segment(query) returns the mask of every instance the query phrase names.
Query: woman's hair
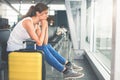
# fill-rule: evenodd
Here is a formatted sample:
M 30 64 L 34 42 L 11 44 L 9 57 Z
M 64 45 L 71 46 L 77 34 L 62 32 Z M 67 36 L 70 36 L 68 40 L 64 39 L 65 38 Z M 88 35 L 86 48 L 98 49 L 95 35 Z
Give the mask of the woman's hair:
M 31 6 L 26 14 L 26 15 L 23 16 L 23 18 L 27 17 L 31 17 L 36 15 L 36 12 L 42 13 L 40 12 L 44 11 L 48 9 L 48 6 L 42 3 L 38 3 L 34 6 Z

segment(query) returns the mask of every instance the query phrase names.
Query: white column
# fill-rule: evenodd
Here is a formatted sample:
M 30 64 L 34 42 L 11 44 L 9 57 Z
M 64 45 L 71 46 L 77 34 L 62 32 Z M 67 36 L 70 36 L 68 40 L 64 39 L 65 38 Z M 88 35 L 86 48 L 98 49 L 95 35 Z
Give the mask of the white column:
M 90 38 L 90 51 L 92 52 L 93 51 L 94 52 L 96 48 L 96 36 L 95 38 L 96 34 L 95 22 L 94 18 L 95 20 L 95 0 L 91 0 L 91 25 L 90 23 L 91 27 L 91 28 L 90 32 L 91 30 Z
M 112 57 L 112 62 L 111 66 L 112 64 L 111 71 L 111 80 L 120 80 L 120 0 L 113 0 L 114 5 L 112 6 L 114 7 L 113 10 L 113 33 L 112 40 L 113 38 L 112 46 L 112 50 L 113 48 L 112 52 L 113 58 Z
M 81 23 L 80 19 L 81 15 L 80 17 L 80 8 L 79 7 L 75 10 L 77 10 L 76 17 L 76 27 L 77 35 L 78 45 L 78 49 L 80 49 L 80 44 L 81 46 L 80 39 L 81 36 L 80 33 L 81 28 L 80 23 L 81 25 L 80 21 Z
M 80 41 L 81 45 L 81 47 L 80 45 L 81 49 L 84 49 L 85 45 L 86 33 L 86 0 L 82 0 L 81 7 L 81 29 L 80 33 L 81 37 L 81 43 Z
M 69 0 L 65 0 L 66 9 L 68 20 L 70 32 L 71 37 L 73 45 L 74 50 L 75 49 L 78 49 L 77 37 L 75 29 L 75 23 L 74 23 L 72 14 L 71 10 L 70 1 Z

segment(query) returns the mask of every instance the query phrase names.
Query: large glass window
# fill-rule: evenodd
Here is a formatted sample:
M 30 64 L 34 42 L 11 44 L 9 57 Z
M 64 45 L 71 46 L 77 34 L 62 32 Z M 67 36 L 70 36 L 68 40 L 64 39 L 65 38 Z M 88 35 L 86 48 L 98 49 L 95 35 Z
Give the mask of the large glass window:
M 87 0 L 87 21 L 86 19 L 87 26 L 86 24 L 87 34 L 86 40 L 89 44 L 91 39 L 94 42 L 92 43 L 94 44 L 91 44 L 93 49 L 92 49 L 98 59 L 99 60 L 110 69 L 111 65 L 110 67 L 111 62 L 111 58 L 112 50 L 111 52 L 112 46 L 112 6 L 113 8 L 112 4 L 113 4 L 112 0 Z M 92 37 L 90 36 L 92 35 Z M 94 38 L 92 39 L 90 38 Z
M 112 0 L 96 0 L 94 4 L 94 17 L 93 15 L 94 19 L 94 33 L 95 43 L 94 41 L 95 47 L 94 45 L 95 49 L 96 54 L 95 54 L 99 60 L 103 62 L 101 63 L 105 63 L 103 64 L 110 69 L 111 65 L 110 66 L 111 62 L 111 57 L 112 51 L 111 53 L 112 45 L 112 6 L 113 8 L 112 3 L 113 5 Z

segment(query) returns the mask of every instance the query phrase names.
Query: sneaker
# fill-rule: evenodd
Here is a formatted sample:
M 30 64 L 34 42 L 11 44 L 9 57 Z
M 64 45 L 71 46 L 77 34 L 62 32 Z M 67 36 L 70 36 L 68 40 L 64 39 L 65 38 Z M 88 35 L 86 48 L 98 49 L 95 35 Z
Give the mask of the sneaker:
M 74 70 L 78 69 L 79 71 L 84 69 L 82 68 L 84 67 L 77 66 L 76 64 L 72 63 L 72 67 Z
M 79 72 L 84 69 L 83 68 L 83 67 L 78 66 L 73 63 L 69 62 L 65 65 L 66 67 L 66 68 L 70 69 L 74 69 L 75 71 Z
M 74 71 L 71 69 L 66 69 L 68 70 L 64 71 L 64 76 L 63 74 L 64 79 L 75 79 L 83 77 L 85 75 L 82 73 L 78 73 Z

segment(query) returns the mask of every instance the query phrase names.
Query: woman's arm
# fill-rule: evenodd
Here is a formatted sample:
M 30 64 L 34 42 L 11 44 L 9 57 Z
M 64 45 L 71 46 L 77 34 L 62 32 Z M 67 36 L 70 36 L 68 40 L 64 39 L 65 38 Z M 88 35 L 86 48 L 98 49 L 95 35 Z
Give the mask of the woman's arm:
M 37 45 L 42 46 L 43 44 L 45 32 L 44 33 L 45 29 L 46 28 L 42 28 L 42 31 L 39 38 L 35 31 L 34 28 L 35 30 L 35 28 L 31 20 L 25 20 L 25 22 L 24 20 L 22 24 L 24 28 L 25 28 L 32 39 L 35 40 Z
M 46 33 L 44 35 L 44 39 L 43 44 L 47 45 L 46 44 L 48 43 L 48 24 L 47 20 L 42 20 L 41 23 L 42 29 L 41 34 L 42 36 L 42 33 Z M 43 30 L 43 28 L 44 28 L 44 29 Z
M 48 43 L 48 22 L 45 21 L 43 24 L 44 25 L 46 25 L 45 32 L 45 36 L 43 42 L 44 45 L 47 45 Z M 36 24 L 36 29 L 37 27 L 36 32 L 37 34 L 39 38 L 40 38 L 42 31 L 42 30 L 39 24 L 37 26 Z M 41 26 L 43 27 L 42 24 Z
M 48 27 L 47 25 L 45 36 L 44 42 L 43 42 L 46 46 L 48 43 Z
M 39 38 L 41 34 L 41 29 L 39 24 L 37 24 L 36 27 L 36 32 L 38 36 Z

